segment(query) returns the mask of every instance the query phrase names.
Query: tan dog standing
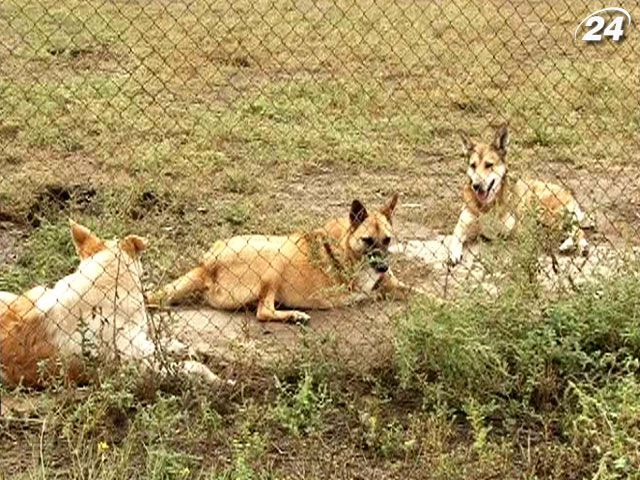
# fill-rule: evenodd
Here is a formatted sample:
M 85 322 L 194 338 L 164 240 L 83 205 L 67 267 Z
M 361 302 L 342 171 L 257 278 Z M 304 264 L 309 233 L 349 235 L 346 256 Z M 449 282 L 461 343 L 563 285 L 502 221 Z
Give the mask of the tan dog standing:
M 277 310 L 276 304 L 302 309 L 327 309 L 341 306 L 365 297 L 373 291 L 396 292 L 409 290 L 392 274 L 388 264 L 388 248 L 392 239 L 392 217 L 399 197 L 395 193 L 380 210 L 370 212 L 357 200 L 353 201 L 348 218 L 332 219 L 321 228 L 307 233 L 296 233 L 286 236 L 247 235 L 216 242 L 197 267 L 149 297 L 149 304 L 174 303 L 193 293 L 201 293 L 211 307 L 227 310 L 235 310 L 251 304 L 257 305 L 257 319 L 264 321 L 306 321 L 310 317 L 300 310 Z
M 152 368 L 157 368 L 155 361 L 156 346 L 148 334 L 148 319 L 142 291 L 140 254 L 146 247 L 146 241 L 135 235 L 130 235 L 121 240 L 103 241 L 86 228 L 71 221 L 71 236 L 81 262 L 76 271 L 57 282 L 53 288 L 37 287 L 19 296 L 3 293 L 0 297 L 6 304 L 0 311 L 0 371 L 6 385 L 42 386 L 42 379 L 59 374 L 62 363 L 66 379 L 72 382 L 84 380 L 85 371 L 82 360 L 83 355 L 100 353 L 111 359 L 117 356 L 125 360 L 141 360 Z M 204 365 L 192 360 L 177 365 L 184 370 L 214 382 L 218 378 Z M 173 343 L 171 349 L 181 347 Z
M 505 162 L 509 139 L 508 129 L 504 124 L 496 131 L 493 143 L 487 144 L 473 141 L 465 134 L 461 133 L 463 148 L 468 157 L 467 180 L 463 192 L 464 205 L 454 232 L 450 247 L 450 263 L 455 264 L 459 263 L 462 257 L 464 243 L 483 232 L 482 218 L 493 214 L 501 234 L 508 235 L 515 227 L 528 210 L 535 209 L 541 222 L 547 226 L 560 225 L 566 219 L 570 220 L 569 235 L 559 248 L 561 252 L 567 252 L 576 248 L 582 254 L 587 254 L 588 244 L 583 229 L 585 225 L 585 215 L 570 191 L 558 185 L 535 180 L 512 179 L 507 175 L 508 170 Z

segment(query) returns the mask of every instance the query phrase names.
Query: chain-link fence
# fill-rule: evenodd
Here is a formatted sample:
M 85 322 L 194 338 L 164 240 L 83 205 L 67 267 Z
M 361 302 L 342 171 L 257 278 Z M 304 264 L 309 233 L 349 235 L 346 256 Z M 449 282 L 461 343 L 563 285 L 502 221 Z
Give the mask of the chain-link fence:
M 237 359 L 286 358 L 313 337 L 357 363 L 371 364 L 391 347 L 392 318 L 421 294 L 452 299 L 461 291 L 480 286 L 494 296 L 524 253 L 537 258 L 534 274 L 546 290 L 571 289 L 595 276 L 609 276 L 628 263 L 638 237 L 640 92 L 637 27 L 623 20 L 625 39 L 586 43 L 581 37 L 590 29 L 581 21 L 595 9 L 585 1 L 515 0 L 489 2 L 396 0 L 250 1 L 51 1 L 5 0 L 0 6 L 0 264 L 2 363 L 8 383 L 35 383 L 44 374 L 42 360 L 92 355 L 96 347 L 116 357 L 152 358 L 153 368 L 164 369 L 156 345 L 185 359 L 178 366 L 213 379 L 210 371 Z M 563 222 L 562 234 L 538 233 L 536 225 Z M 71 362 L 71 376 L 81 377 L 85 370 Z M 607 11 L 601 14 L 607 23 L 621 14 Z M 533 230 L 524 227 L 533 208 Z

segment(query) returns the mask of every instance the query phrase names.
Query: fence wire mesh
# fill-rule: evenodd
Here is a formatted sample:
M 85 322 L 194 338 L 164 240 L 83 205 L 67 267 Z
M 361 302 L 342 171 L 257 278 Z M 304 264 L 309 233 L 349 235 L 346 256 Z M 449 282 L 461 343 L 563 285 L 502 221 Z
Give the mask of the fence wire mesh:
M 96 346 L 118 357 L 148 358 L 160 370 L 157 345 L 184 358 L 177 366 L 212 379 L 210 369 L 234 358 L 288 357 L 312 334 L 341 346 L 344 356 L 367 365 L 391 347 L 393 316 L 403 312 L 412 298 L 426 295 L 452 299 L 461 291 L 481 287 L 494 296 L 525 255 L 536 255 L 534 274 L 549 292 L 574 287 L 594 276 L 610 276 L 628 264 L 638 237 L 640 90 L 637 27 L 628 27 L 625 41 L 589 45 L 573 32 L 594 7 L 580 0 L 438 1 L 399 0 L 245 1 L 45 1 L 5 0 L 0 6 L 0 266 L 2 362 L 5 381 L 34 383 L 43 374 L 41 360 L 85 354 Z M 567 236 L 527 231 L 524 211 L 532 207 L 544 224 L 568 220 Z M 180 307 L 168 306 L 174 291 L 187 298 Z M 305 321 L 311 316 L 307 328 L 272 320 Z M 536 241 L 507 234 L 526 230 Z M 391 291 L 385 299 L 371 293 L 371 289 Z M 476 234 L 493 241 L 472 241 Z M 393 192 L 401 194 L 394 209 Z M 248 234 L 280 237 L 239 237 Z

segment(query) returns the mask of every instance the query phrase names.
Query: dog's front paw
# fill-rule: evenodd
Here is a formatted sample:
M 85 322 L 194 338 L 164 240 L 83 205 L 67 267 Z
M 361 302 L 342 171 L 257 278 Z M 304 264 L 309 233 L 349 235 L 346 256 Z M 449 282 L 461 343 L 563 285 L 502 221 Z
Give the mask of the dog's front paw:
M 213 385 L 219 385 L 226 384 L 231 386 L 235 385 L 235 381 L 230 379 L 224 380 L 214 373 L 204 364 L 196 361 L 188 360 L 180 364 L 181 369 L 186 373 L 194 377 L 202 380 L 206 383 Z
M 299 311 L 293 311 L 291 314 L 290 321 L 297 324 L 301 324 L 305 325 L 306 324 L 310 321 L 311 317 L 307 314 L 303 312 Z
M 560 253 L 566 254 L 571 252 L 575 250 L 575 242 L 573 238 L 572 237 L 568 237 L 567 239 L 563 241 L 559 248 Z
M 458 239 L 454 239 L 451 243 L 449 251 L 449 265 L 456 265 L 460 263 L 462 259 L 463 249 L 462 241 L 461 243 Z
M 164 347 L 166 353 L 176 356 L 194 356 L 195 353 L 188 346 L 182 342 L 173 338 L 168 340 Z
M 147 308 L 154 309 L 161 309 L 164 305 L 164 295 L 159 292 L 154 292 L 152 293 L 144 293 L 144 301 Z
M 585 257 L 588 256 L 590 248 L 588 241 L 583 238 L 578 241 L 578 252 L 580 255 Z

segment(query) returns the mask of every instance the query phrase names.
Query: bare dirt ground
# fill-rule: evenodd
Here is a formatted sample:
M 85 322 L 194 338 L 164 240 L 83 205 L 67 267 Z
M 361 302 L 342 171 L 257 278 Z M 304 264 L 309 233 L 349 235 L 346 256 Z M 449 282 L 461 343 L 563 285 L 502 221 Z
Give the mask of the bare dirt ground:
M 257 320 L 254 312 L 223 312 L 200 306 L 176 308 L 156 313 L 157 320 L 165 322 L 179 339 L 190 346 L 200 358 L 204 358 L 214 365 L 230 366 L 232 372 L 234 364 L 286 362 L 303 354 L 305 349 L 322 350 L 352 367 L 367 365 L 373 367 L 388 357 L 392 349 L 393 323 L 392 316 L 402 311 L 403 304 L 371 300 L 370 304 L 361 304 L 331 311 L 312 311 L 310 321 L 304 325 L 298 325 L 274 322 L 264 323 Z
M 19 242 L 23 232 L 24 231 L 13 224 L 9 222 L 0 222 L 0 264 L 11 264 L 15 262 L 19 254 L 20 249 Z

